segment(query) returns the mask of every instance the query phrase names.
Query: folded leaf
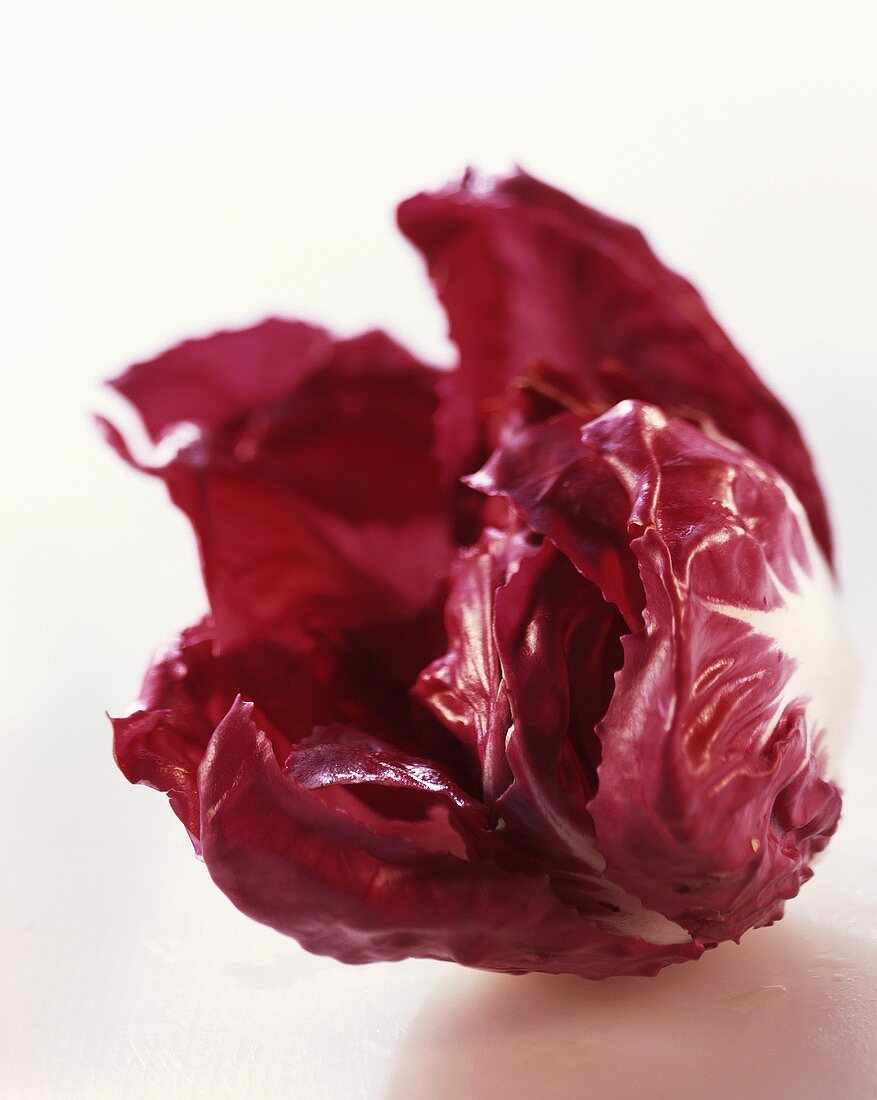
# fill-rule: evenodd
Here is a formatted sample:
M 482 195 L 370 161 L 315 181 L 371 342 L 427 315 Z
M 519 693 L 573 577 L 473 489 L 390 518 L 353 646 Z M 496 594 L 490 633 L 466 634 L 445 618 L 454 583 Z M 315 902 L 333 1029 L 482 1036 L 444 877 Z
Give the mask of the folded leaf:
M 843 726 L 849 683 L 848 653 L 837 623 L 832 579 L 799 502 L 772 470 L 754 457 L 711 440 L 696 428 L 642 403 L 626 402 L 586 425 L 570 413 L 514 434 L 469 483 L 509 498 L 528 527 L 544 536 L 625 615 L 624 658 L 606 714 L 595 729 L 601 745 L 596 794 L 587 806 L 608 878 L 703 941 L 738 938 L 747 928 L 774 920 L 810 873 L 808 866 L 836 828 L 840 807 L 839 790 L 825 778 L 824 734 Z

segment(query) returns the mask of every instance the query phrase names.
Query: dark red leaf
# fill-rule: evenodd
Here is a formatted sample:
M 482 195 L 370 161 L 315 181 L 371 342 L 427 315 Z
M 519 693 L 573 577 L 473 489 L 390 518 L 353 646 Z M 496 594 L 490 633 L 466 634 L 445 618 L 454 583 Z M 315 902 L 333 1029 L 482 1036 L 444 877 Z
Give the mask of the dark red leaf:
M 625 397 L 656 403 L 675 413 L 710 423 L 779 470 L 796 490 L 807 511 L 818 542 L 830 560 L 831 538 L 825 505 L 806 446 L 792 417 L 761 381 L 712 316 L 695 287 L 661 263 L 638 230 L 582 204 L 520 170 L 507 178 L 485 183 L 469 172 L 462 183 L 432 194 L 422 193 L 400 204 L 398 224 L 422 253 L 449 318 L 451 335 L 460 351 L 460 368 L 448 382 L 443 415 L 443 457 L 453 473 L 471 471 L 498 442 L 507 414 L 505 395 L 509 384 L 548 374 L 564 405 L 604 410 Z

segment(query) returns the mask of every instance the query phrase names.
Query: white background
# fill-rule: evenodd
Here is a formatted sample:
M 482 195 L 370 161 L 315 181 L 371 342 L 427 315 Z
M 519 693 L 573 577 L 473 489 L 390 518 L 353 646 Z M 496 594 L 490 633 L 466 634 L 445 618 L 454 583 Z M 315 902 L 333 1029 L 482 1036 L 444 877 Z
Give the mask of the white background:
M 698 1095 L 697 1073 L 710 1071 L 710 1096 L 749 1096 L 772 1080 L 773 1095 L 863 1095 L 877 963 L 866 943 L 874 925 L 875 752 L 874 430 L 877 260 L 874 20 L 863 3 L 588 3 L 303 4 L 82 1 L 10 6 L 2 30 L 3 431 L 0 851 L 0 1095 L 13 1096 L 473 1097 Z M 99 442 L 87 416 L 100 379 L 182 337 L 279 313 L 323 321 L 344 332 L 384 324 L 422 353 L 449 362 L 442 319 L 415 256 L 392 227 L 393 204 L 410 192 L 447 181 L 468 163 L 500 171 L 514 162 L 645 228 L 665 258 L 695 279 L 768 381 L 796 411 L 815 450 L 837 521 L 848 618 L 865 670 L 858 728 L 846 755 L 847 813 L 843 831 L 785 923 L 648 983 L 585 984 L 573 979 L 479 975 L 424 961 L 356 970 L 306 955 L 293 943 L 242 918 L 214 888 L 160 795 L 127 786 L 112 764 L 106 709 L 119 712 L 135 694 L 149 649 L 197 614 L 203 602 L 190 535 L 158 487 L 126 470 Z

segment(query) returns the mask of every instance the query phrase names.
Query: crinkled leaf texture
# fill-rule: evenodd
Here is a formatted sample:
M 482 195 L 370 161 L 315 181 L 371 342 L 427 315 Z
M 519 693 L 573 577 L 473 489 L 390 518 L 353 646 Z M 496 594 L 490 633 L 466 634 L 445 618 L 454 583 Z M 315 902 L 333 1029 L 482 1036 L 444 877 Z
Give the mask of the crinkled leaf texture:
M 312 325 L 278 320 L 185 343 L 111 383 L 139 411 L 144 439 L 102 422 L 108 440 L 130 464 L 163 481 L 196 532 L 211 611 L 154 659 L 135 708 L 113 722 L 116 759 L 128 779 L 165 791 L 217 884 L 240 909 L 318 951 L 351 963 L 427 956 L 495 970 L 569 972 L 590 978 L 649 974 L 778 918 L 837 825 L 841 798 L 827 776 L 826 739 L 842 722 L 844 652 L 836 630 L 828 525 L 809 456 L 792 420 L 718 328 L 694 288 L 661 265 L 638 233 L 519 173 L 488 188 L 472 182 L 402 204 L 399 223 L 423 251 L 448 312 L 461 363 L 449 373 L 422 364 L 382 332 L 341 340 Z

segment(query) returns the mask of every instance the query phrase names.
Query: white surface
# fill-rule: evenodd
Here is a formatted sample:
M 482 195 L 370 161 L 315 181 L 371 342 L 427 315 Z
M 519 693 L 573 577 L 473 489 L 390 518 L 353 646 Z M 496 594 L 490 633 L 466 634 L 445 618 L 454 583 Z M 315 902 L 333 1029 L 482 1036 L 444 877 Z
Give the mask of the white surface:
M 875 1014 L 875 798 L 874 430 L 877 266 L 874 29 L 870 3 L 633 4 L 477 3 L 332 5 L 84 2 L 20 5 L 4 24 L 2 257 L 10 280 L 4 295 L 4 399 L 0 671 L 3 703 L 0 1094 L 15 1097 L 288 1096 L 302 1098 L 673 1096 L 869 1096 L 867 1026 Z M 189 533 L 158 487 L 134 476 L 101 446 L 85 415 L 96 380 L 180 337 L 278 312 L 324 320 L 345 331 L 385 323 L 419 350 L 448 358 L 441 319 L 416 259 L 392 228 L 392 203 L 458 172 L 468 160 L 498 170 L 518 159 L 536 173 L 644 226 L 665 257 L 694 277 L 765 376 L 795 408 L 815 448 L 837 519 L 850 622 L 866 674 L 857 733 L 848 749 L 846 824 L 785 923 L 648 983 L 589 985 L 572 980 L 479 975 L 427 962 L 354 969 L 303 954 L 293 943 L 242 918 L 212 886 L 160 795 L 127 786 L 112 765 L 104 708 L 119 710 L 135 693 L 149 648 L 201 608 L 199 584 Z

